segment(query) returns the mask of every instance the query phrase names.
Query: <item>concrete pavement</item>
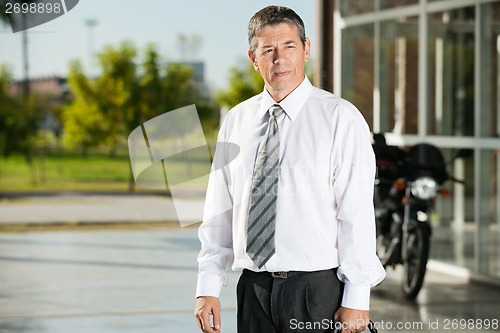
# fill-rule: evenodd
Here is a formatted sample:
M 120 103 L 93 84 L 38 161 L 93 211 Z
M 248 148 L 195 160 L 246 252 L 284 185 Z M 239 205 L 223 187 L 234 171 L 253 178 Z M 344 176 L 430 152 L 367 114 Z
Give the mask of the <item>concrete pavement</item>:
M 195 228 L 162 228 L 161 224 L 151 229 L 92 231 L 65 231 L 10 233 L 0 233 L 0 333 L 127 333 L 199 332 L 192 315 L 196 277 L 196 256 L 200 248 Z M 466 280 L 430 271 L 427 275 L 424 288 L 415 302 L 405 301 L 400 288 L 401 272 L 389 270 L 388 278 L 372 291 L 372 317 L 381 332 L 499 332 L 500 289 L 494 287 L 470 283 Z M 147 221 L 162 222 L 171 221 L 176 217 L 168 197 L 149 195 L 91 195 L 58 194 L 5 199 L 0 204 L 0 223 L 50 223 L 114 221 L 133 222 Z M 238 273 L 229 272 L 229 286 L 223 289 L 222 302 L 223 332 L 236 332 L 235 313 L 236 309 L 235 290 Z M 187 200 L 187 205 L 200 205 L 202 200 Z M 455 329 L 464 324 L 470 328 L 465 330 Z
M 196 277 L 196 257 L 199 247 L 195 228 L 177 228 L 152 230 L 47 232 L 31 233 L 0 233 L 0 333 L 114 333 L 135 332 L 139 333 L 198 332 L 193 316 L 194 293 Z M 462 332 L 499 332 L 498 326 L 500 302 L 500 290 L 490 287 L 468 283 L 464 280 L 431 272 L 427 275 L 424 288 L 415 302 L 406 301 L 401 293 L 398 272 L 389 271 L 389 277 L 372 291 L 372 317 L 382 332 L 430 332 L 461 331 L 452 329 L 453 325 L 474 320 L 474 329 Z M 235 314 L 236 304 L 234 292 L 238 274 L 232 271 L 229 275 L 229 285 L 223 290 L 222 307 L 223 332 L 236 332 Z M 484 327 L 488 321 L 491 329 L 479 329 L 480 324 Z
M 175 230 L 66 232 L 32 233 L 0 233 L 0 333 L 70 333 L 129 332 L 197 332 L 193 315 L 194 293 L 196 278 L 196 257 L 199 247 L 195 229 L 180 229 Z M 232 286 L 224 290 L 224 319 L 226 332 L 234 331 L 234 299 L 231 295 Z M 235 277 L 233 273 L 230 281 L 235 282 Z
M 48 193 L 20 195 L 13 194 L 0 196 L 0 224 L 42 224 L 118 222 L 167 222 L 178 221 L 176 208 L 181 209 L 184 215 L 191 213 L 187 218 L 190 223 L 200 222 L 201 218 L 199 213 L 203 206 L 203 197 L 197 192 L 189 193 L 183 198 L 176 198 L 175 206 L 171 197 L 166 195 L 133 193 L 61 193 Z

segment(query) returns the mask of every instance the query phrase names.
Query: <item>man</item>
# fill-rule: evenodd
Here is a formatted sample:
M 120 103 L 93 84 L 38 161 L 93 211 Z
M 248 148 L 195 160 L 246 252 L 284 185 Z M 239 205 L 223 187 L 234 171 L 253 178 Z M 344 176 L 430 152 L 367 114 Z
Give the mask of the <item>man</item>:
M 218 141 L 236 144 L 241 151 L 233 161 L 230 149 L 222 146 L 217 149 L 214 163 L 222 167 L 211 174 L 208 188 L 203 221 L 199 231 L 202 248 L 198 257 L 199 267 L 195 316 L 201 331 L 211 333 L 221 331 L 219 294 L 225 281 L 225 269 L 230 266 L 235 270 L 243 270 L 237 289 L 238 312 L 237 317 L 238 333 L 308 332 L 333 332 L 333 321 L 342 323 L 343 332 L 359 332 L 365 329 L 369 316 L 368 312 L 370 289 L 385 277 L 385 272 L 375 254 L 375 228 L 373 206 L 373 191 L 375 164 L 368 127 L 359 111 L 345 100 L 312 86 L 304 72 L 305 63 L 309 60 L 310 40 L 306 38 L 303 21 L 292 9 L 271 5 L 256 13 L 249 22 L 248 36 L 250 48 L 248 55 L 255 69 L 261 73 L 265 83 L 264 91 L 234 107 L 228 114 L 219 132 Z

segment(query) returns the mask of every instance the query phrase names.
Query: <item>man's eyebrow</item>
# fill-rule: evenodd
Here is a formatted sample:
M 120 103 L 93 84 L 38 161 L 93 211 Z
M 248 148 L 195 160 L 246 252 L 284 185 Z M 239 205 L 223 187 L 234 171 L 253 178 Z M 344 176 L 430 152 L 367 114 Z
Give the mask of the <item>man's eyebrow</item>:
M 297 42 L 293 40 L 290 40 L 286 41 L 280 44 L 283 45 L 297 44 Z M 260 47 L 260 48 L 265 49 L 275 47 L 275 45 L 273 44 L 266 44 L 261 46 Z
M 271 44 L 266 44 L 261 46 L 260 47 L 260 48 L 264 49 L 267 48 L 271 48 L 275 46 Z

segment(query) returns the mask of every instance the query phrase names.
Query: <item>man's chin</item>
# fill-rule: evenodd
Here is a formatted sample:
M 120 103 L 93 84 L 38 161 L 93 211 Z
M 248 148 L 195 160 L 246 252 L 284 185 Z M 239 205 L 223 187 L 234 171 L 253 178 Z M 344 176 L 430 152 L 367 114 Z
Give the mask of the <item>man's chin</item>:
M 288 80 L 274 80 L 272 86 L 273 90 L 278 92 L 281 94 L 287 94 L 291 92 L 297 87 L 299 86 L 301 82 L 292 81 Z

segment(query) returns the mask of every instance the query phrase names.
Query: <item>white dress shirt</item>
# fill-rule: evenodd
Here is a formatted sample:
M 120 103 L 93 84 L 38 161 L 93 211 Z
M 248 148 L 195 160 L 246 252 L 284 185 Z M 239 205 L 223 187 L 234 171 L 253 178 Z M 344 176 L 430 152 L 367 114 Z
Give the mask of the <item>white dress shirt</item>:
M 261 271 L 315 271 L 338 267 L 338 278 L 345 283 L 342 306 L 356 309 L 369 310 L 370 288 L 384 279 L 386 273 L 375 253 L 375 226 L 373 202 L 373 191 L 375 172 L 375 161 L 368 127 L 360 112 L 349 102 L 323 90 L 313 87 L 307 78 L 279 104 L 285 112 L 278 119 L 280 142 L 280 168 L 275 237 L 276 252 L 263 267 Z M 218 142 L 234 144 L 219 147 L 215 152 L 214 165 L 225 165 L 221 168 L 213 168 L 209 181 L 203 220 L 198 232 L 202 247 L 198 257 L 199 269 L 196 296 L 219 296 L 222 287 L 225 283 L 225 270 L 230 267 L 234 270 L 246 269 L 260 271 L 246 253 L 248 215 L 252 174 L 258 146 L 265 133 L 269 117 L 267 110 L 276 103 L 264 88 L 264 92 L 239 104 L 228 113 L 221 127 L 218 137 Z

